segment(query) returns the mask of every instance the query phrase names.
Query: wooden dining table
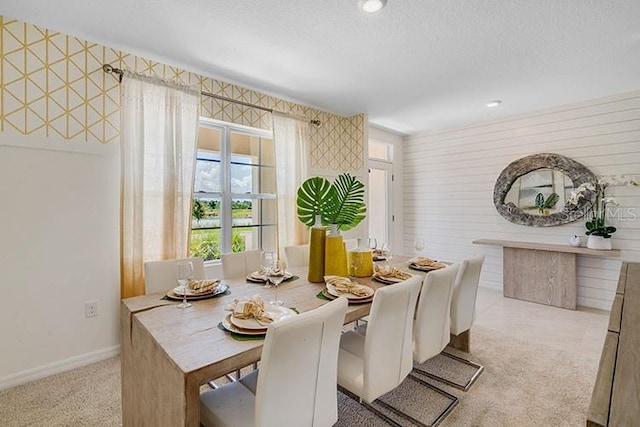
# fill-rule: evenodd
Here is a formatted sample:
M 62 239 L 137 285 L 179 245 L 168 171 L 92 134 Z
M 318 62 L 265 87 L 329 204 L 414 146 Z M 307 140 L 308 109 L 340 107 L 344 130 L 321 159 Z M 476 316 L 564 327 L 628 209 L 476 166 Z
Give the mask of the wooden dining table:
M 273 300 L 275 288 L 265 288 L 263 284 L 251 283 L 242 278 L 234 280 L 225 280 L 229 285 L 229 292 L 214 298 L 192 301 L 192 307 L 185 309 L 176 308 L 178 301 L 162 299 L 164 294 L 152 294 L 124 299 L 121 304 L 121 352 L 122 416 L 123 426 L 151 425 L 156 426 L 199 426 L 200 417 L 199 390 L 202 385 L 260 360 L 264 340 L 239 340 L 217 326 L 229 312 L 224 309 L 236 299 L 259 295 L 266 301 Z M 278 288 L 278 299 L 299 312 L 305 312 L 326 304 L 327 300 L 316 297 L 326 285 L 307 281 L 307 268 L 297 268 L 289 271 L 300 278 L 283 282 Z M 345 319 L 345 325 L 370 314 L 371 303 L 349 305 Z M 407 262 L 410 257 L 395 256 L 389 263 L 414 274 L 426 274 L 419 271 L 408 269 Z M 358 282 L 376 289 L 387 285 L 368 278 L 357 278 Z

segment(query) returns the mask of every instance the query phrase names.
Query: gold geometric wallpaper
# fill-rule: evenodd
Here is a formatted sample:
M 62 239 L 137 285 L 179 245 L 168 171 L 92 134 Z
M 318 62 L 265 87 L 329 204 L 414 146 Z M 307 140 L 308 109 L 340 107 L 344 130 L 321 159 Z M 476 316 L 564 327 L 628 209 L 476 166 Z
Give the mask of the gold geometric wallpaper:
M 309 167 L 337 171 L 358 171 L 364 168 L 365 119 L 362 114 L 351 117 L 343 117 L 284 100 L 110 48 L 0 15 L 0 131 L 11 134 L 29 134 L 58 137 L 66 140 L 108 143 L 119 141 L 120 119 L 120 85 L 114 76 L 104 73 L 101 65 L 108 63 L 118 68 L 183 84 L 193 85 L 204 91 L 302 117 L 321 120 L 321 126 L 310 126 L 311 158 Z M 271 129 L 271 114 L 265 111 L 202 95 L 201 100 L 201 116 L 264 129 Z

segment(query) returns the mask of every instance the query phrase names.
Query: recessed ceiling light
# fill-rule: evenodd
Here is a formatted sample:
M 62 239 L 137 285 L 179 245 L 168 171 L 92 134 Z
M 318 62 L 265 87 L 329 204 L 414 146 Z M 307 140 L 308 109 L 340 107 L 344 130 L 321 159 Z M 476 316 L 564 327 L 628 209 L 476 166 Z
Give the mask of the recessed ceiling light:
M 499 106 L 502 102 L 501 100 L 495 100 L 488 102 L 486 105 L 486 107 L 490 107 L 490 108 Z
M 383 8 L 386 4 L 388 0 L 359 0 L 358 4 L 360 8 L 364 11 L 368 13 L 373 13 L 377 12 Z

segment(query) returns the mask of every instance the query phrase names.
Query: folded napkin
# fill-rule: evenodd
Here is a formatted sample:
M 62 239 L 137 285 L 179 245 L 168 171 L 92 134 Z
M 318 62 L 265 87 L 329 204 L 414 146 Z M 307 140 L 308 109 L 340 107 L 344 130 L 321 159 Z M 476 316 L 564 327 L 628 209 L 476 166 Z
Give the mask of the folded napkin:
M 349 293 L 358 296 L 366 296 L 370 293 L 370 288 L 359 284 L 355 282 L 348 278 L 337 276 L 325 276 L 324 278 L 327 285 L 332 285 L 336 291 L 342 294 Z
M 220 284 L 220 280 L 216 279 L 212 280 L 190 280 L 187 286 L 190 291 L 195 294 L 201 294 L 213 292 L 216 287 Z
M 268 270 L 261 266 L 258 270 L 250 274 L 249 276 L 255 278 L 253 279 L 257 279 L 266 280 L 266 279 L 268 275 L 275 276 L 285 276 L 286 274 L 285 270 L 283 269 L 275 269 L 269 274 Z
M 422 267 L 426 267 L 434 269 L 438 269 L 446 267 L 446 264 L 434 260 L 427 257 L 418 256 L 411 259 L 409 262 L 411 264 Z
M 382 267 L 382 268 L 375 264 L 374 269 L 374 275 L 379 277 L 388 278 L 393 278 L 403 280 L 407 280 L 413 276 L 409 273 L 403 271 L 395 267 L 387 268 Z
M 235 318 L 242 319 L 247 319 L 254 318 L 260 322 L 265 323 L 270 323 L 274 320 L 264 309 L 264 302 L 259 295 L 254 295 L 256 296 L 241 300 L 237 299 L 226 307 L 225 310 L 234 312 L 232 314 Z

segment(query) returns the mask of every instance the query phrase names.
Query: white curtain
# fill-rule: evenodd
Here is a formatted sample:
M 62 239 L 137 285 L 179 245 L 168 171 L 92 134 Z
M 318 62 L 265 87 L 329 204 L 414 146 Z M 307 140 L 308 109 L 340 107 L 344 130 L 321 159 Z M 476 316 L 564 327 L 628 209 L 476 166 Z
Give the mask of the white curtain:
M 143 271 L 143 262 L 187 257 L 188 250 L 199 113 L 199 92 L 195 89 L 176 86 L 154 79 L 128 73 L 122 81 L 121 118 L 122 184 L 121 195 L 121 298 L 144 294 Z
M 278 251 L 282 256 L 285 246 L 308 243 L 308 231 L 305 225 L 298 220 L 296 210 L 296 198 L 297 190 L 301 184 L 307 177 L 307 160 L 309 156 L 309 126 L 308 122 L 300 120 L 278 113 L 273 113 L 273 128 L 276 158 L 276 162 L 278 235 Z

